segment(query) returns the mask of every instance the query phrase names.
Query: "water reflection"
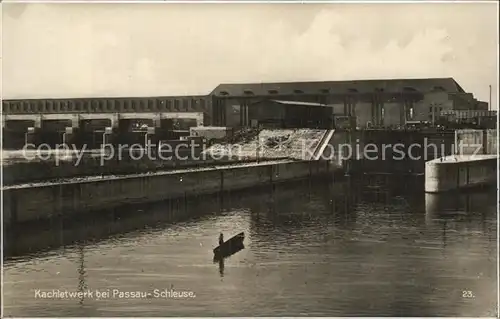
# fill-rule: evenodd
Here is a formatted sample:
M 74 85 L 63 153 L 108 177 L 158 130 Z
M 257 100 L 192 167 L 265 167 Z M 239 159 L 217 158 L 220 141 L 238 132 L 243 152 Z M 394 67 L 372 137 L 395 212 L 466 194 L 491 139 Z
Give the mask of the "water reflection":
M 220 258 L 218 263 L 219 265 L 219 273 L 221 277 L 221 279 L 224 275 L 224 258 Z
M 72 215 L 68 218 L 55 218 L 49 221 L 26 224 L 7 230 L 4 255 L 8 258 L 32 254 L 36 255 L 79 242 L 94 243 L 115 236 L 119 237 L 129 233 L 137 235 L 151 229 L 160 229 L 181 222 L 195 223 L 206 216 L 217 216 L 233 209 L 247 209 L 253 214 L 265 214 L 270 213 L 275 216 L 280 213 L 286 213 L 290 208 L 291 199 L 296 196 L 295 192 L 297 188 L 302 189 L 304 193 L 317 192 L 319 188 L 324 187 L 323 183 L 311 185 L 303 181 L 299 181 L 295 183 L 276 185 L 272 187 L 256 189 L 251 191 L 238 191 L 221 194 L 177 199 L 157 203 L 125 206 L 86 214 Z
M 482 216 L 484 220 L 485 208 L 486 207 L 496 206 L 495 196 L 496 190 L 491 188 L 486 190 L 478 191 L 449 192 L 440 194 L 435 194 L 425 193 L 425 205 L 426 221 L 429 225 L 438 220 L 453 219 L 457 218 L 462 219 L 466 219 L 478 214 Z
M 425 194 L 425 221 L 427 226 L 433 228 L 441 228 L 443 249 L 449 244 L 454 244 L 447 237 L 454 236 L 458 232 L 479 233 L 486 234 L 488 238 L 486 248 L 489 254 L 495 250 L 494 243 L 496 234 L 494 230 L 496 227 L 496 190 L 493 188 L 478 190 L 459 191 L 436 194 Z
M 209 196 L 198 200 L 181 200 L 112 211 L 102 216 L 79 221 L 80 227 L 74 226 L 68 221 L 62 221 L 63 235 L 40 237 L 47 242 L 62 243 L 65 247 L 42 255 L 11 258 L 5 265 L 5 296 L 6 314 L 21 316 L 115 316 L 125 314 L 131 316 L 207 316 L 278 316 L 493 316 L 496 308 L 496 204 L 494 194 L 479 193 L 466 200 L 461 193 L 455 200 L 424 196 L 422 183 L 406 191 L 387 182 L 384 190 L 391 195 L 376 194 L 367 190 L 366 184 L 354 185 L 346 183 L 299 183 L 292 185 L 277 185 L 270 196 L 271 188 L 256 191 L 227 193 L 218 197 Z M 35 288 L 74 288 L 78 282 L 77 290 L 114 288 L 131 291 L 170 287 L 195 291 L 197 296 L 194 300 L 96 300 L 88 297 L 83 300 L 42 300 L 26 297 Z M 215 263 L 211 263 L 218 233 L 234 234 L 245 231 L 245 249 Z M 472 290 L 477 298 L 467 300 L 462 297 L 462 290 Z M 465 214 L 441 214 L 451 206 L 451 211 L 464 211 Z M 80 236 L 87 239 L 75 243 L 70 240 Z M 26 246 L 18 245 L 18 251 L 27 251 Z M 19 237 L 24 243 L 35 242 Z
M 86 279 L 85 260 L 85 249 L 83 244 L 79 243 L 77 246 L 78 256 L 79 261 L 78 266 L 78 283 L 77 292 L 81 294 L 80 301 L 80 305 L 83 305 L 84 299 L 84 293 L 87 289 Z

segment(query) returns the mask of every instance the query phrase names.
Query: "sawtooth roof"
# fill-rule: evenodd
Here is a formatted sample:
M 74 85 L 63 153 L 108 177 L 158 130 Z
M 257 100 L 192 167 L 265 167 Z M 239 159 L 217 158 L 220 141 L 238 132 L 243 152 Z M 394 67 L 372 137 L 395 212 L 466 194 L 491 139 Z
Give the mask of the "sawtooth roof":
M 388 93 L 398 93 L 407 90 L 415 90 L 423 93 L 438 90 L 445 91 L 449 93 L 465 93 L 462 87 L 452 78 L 427 78 L 423 79 L 396 79 L 374 80 L 335 81 L 292 82 L 270 83 L 246 83 L 220 84 L 212 91 L 211 95 L 220 96 L 253 96 L 291 95 L 310 94 L 323 94 L 370 93 L 383 90 Z

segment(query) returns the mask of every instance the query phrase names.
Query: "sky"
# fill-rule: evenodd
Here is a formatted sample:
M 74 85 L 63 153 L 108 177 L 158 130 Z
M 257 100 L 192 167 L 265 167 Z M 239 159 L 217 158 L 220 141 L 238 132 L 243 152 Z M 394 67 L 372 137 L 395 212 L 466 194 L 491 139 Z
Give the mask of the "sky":
M 489 84 L 492 88 L 493 109 L 497 109 L 498 30 L 497 3 L 352 4 L 113 4 L 91 3 L 86 4 L 6 3 L 2 4 L 2 94 L 4 99 L 15 98 L 122 96 L 155 96 L 207 94 L 220 83 L 345 80 L 401 78 L 453 77 L 466 91 L 485 101 L 489 101 Z

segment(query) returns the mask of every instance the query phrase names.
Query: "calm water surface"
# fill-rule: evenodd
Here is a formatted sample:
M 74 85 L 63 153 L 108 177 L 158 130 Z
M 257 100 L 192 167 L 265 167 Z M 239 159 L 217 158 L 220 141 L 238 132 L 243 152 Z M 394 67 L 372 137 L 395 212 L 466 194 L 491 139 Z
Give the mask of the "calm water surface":
M 496 192 L 485 191 L 459 195 L 424 195 L 420 184 L 406 194 L 396 190 L 363 192 L 348 184 L 303 183 L 256 191 L 234 193 L 223 198 L 209 197 L 187 202 L 165 203 L 133 208 L 133 218 L 121 212 L 80 221 L 78 227 L 64 226 L 64 230 L 20 232 L 15 240 L 10 242 L 10 250 L 23 256 L 11 257 L 5 264 L 4 291 L 5 316 L 265 316 L 307 315 L 316 316 L 496 316 Z M 246 232 L 245 248 L 220 264 L 212 262 L 213 252 L 220 231 L 228 237 L 241 231 Z M 124 292 L 150 292 L 167 289 L 194 292 L 195 298 L 125 298 L 113 297 L 97 299 L 96 293 L 114 289 Z M 36 295 L 36 289 L 47 291 L 54 289 L 67 292 L 90 291 L 95 295 L 82 298 L 42 298 Z M 40 254 L 25 254 L 26 249 L 59 243 L 67 245 Z M 75 238 L 84 240 L 68 245 Z

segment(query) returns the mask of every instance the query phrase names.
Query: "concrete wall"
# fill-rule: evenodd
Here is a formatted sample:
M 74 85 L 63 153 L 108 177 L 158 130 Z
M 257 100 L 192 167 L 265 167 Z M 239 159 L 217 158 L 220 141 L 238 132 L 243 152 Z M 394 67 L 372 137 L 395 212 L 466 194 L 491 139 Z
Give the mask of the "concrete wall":
M 466 161 L 454 161 L 453 159 L 444 161 L 436 160 L 430 161 L 425 163 L 425 191 L 429 193 L 435 193 L 489 184 L 494 184 L 497 179 L 497 158 L 493 156 L 488 156 L 483 158 L 477 158 Z
M 492 129 L 488 129 L 490 130 L 486 130 L 486 154 L 492 154 L 490 155 L 498 154 L 498 130 Z
M 467 155 L 480 154 L 488 154 L 493 155 L 497 154 L 498 146 L 498 131 L 494 129 L 485 130 L 465 129 L 460 130 L 455 130 L 455 145 L 457 145 L 457 154 Z
M 479 154 L 483 154 L 484 150 L 483 151 L 484 139 L 484 135 L 482 130 L 466 129 L 456 130 L 455 135 L 456 154 L 468 155 Z
M 133 160 L 129 158 L 124 158 L 119 161 L 105 161 L 102 166 L 98 158 L 84 158 L 77 166 L 74 161 L 70 161 L 60 162 L 58 165 L 53 161 L 23 162 L 10 164 L 3 167 L 3 184 L 8 185 L 65 179 L 79 177 L 105 175 L 115 175 L 136 174 L 149 172 L 173 170 L 183 168 L 189 168 L 204 167 L 216 165 L 233 164 L 241 160 L 232 159 L 225 157 L 219 159 L 215 159 L 208 157 L 205 159 L 197 159 L 189 158 L 189 154 L 185 154 L 186 159 L 180 160 L 150 160 L 146 158 L 138 160 Z M 165 157 L 170 156 L 166 153 Z
M 18 223 L 67 214 L 110 208 L 125 204 L 150 202 L 181 197 L 239 189 L 319 175 L 333 172 L 335 166 L 326 161 L 302 162 L 273 163 L 265 163 L 250 165 L 241 165 L 232 167 L 203 169 L 161 173 L 153 175 L 147 175 L 87 181 L 45 184 L 36 186 L 8 187 L 3 189 L 4 203 L 4 222 L 9 223 Z
M 358 173 L 378 173 L 423 174 L 425 170 L 424 161 L 451 154 L 454 138 L 453 133 L 441 132 L 429 133 L 417 131 L 408 131 L 398 130 L 394 131 L 386 130 L 366 130 L 357 132 L 358 141 L 354 141 L 360 150 L 362 160 L 352 163 L 353 170 Z M 370 148 L 367 144 L 371 144 Z

